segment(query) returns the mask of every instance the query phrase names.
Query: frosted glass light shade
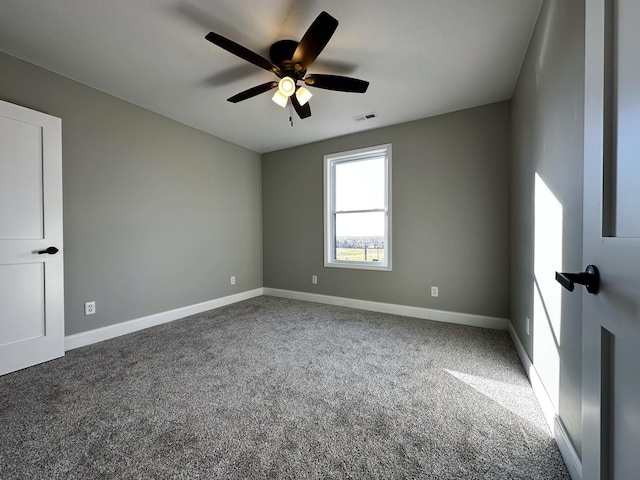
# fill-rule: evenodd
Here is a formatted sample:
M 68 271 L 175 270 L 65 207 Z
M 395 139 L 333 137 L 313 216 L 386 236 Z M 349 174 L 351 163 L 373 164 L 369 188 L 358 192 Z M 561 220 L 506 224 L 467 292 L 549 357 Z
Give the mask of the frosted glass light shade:
M 312 96 L 311 92 L 307 89 L 304 87 L 300 87 L 296 92 L 296 96 L 298 101 L 301 106 L 307 103 Z
M 288 98 L 288 96 L 283 95 L 280 90 L 276 91 L 272 98 L 273 101 L 277 104 L 284 108 L 287 104 Z
M 283 95 L 287 97 L 291 96 L 295 91 L 295 83 L 293 79 L 287 76 L 281 79 L 278 84 L 279 92 Z

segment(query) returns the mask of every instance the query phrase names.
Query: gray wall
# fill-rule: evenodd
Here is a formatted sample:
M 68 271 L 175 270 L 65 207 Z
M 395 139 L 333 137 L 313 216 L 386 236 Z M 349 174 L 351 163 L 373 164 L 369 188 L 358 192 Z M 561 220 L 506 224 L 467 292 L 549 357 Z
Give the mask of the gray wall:
M 0 53 L 0 99 L 63 118 L 63 187 L 65 254 L 65 326 L 67 335 L 213 299 L 262 286 L 261 175 L 260 155 L 25 62 Z M 96 301 L 97 315 L 84 317 L 83 304 L 91 299 Z M 229 275 L 237 275 L 237 285 L 230 286 Z
M 544 2 L 512 101 L 512 272 L 511 319 L 516 330 L 534 364 L 544 362 L 545 358 L 537 358 L 535 350 L 536 330 L 535 321 L 530 335 L 526 334 L 525 317 L 534 318 L 534 227 L 535 201 L 534 180 L 536 172 L 560 203 L 563 211 L 562 236 L 562 268 L 566 271 L 582 271 L 582 195 L 583 151 L 584 51 L 584 2 L 577 0 L 555 0 Z M 542 377 L 549 391 L 555 389 L 547 382 L 559 382 L 559 414 L 579 453 L 581 446 L 581 291 L 570 294 L 562 289 L 559 345 L 558 349 L 560 364 L 559 379 Z M 542 281 L 553 281 L 554 271 L 547 271 Z
M 509 312 L 509 103 L 503 102 L 450 114 L 355 134 L 263 155 L 264 286 L 269 287 L 506 318 Z M 392 204 L 393 272 L 323 268 L 323 154 L 392 142 Z M 440 287 L 439 298 L 431 298 L 429 291 L 432 285 Z M 312 274 L 318 274 L 318 285 L 311 285 Z

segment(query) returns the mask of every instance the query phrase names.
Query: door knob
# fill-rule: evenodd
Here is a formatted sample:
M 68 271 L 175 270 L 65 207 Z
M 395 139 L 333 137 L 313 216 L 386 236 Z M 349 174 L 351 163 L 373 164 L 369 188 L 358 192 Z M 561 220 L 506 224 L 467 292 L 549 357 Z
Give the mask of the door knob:
M 36 252 L 39 254 L 48 254 L 52 255 L 56 254 L 59 250 L 55 247 L 51 246 L 44 250 L 43 250 Z
M 574 289 L 574 284 L 577 283 L 586 286 L 587 291 L 592 294 L 597 294 L 599 290 L 600 277 L 598 269 L 595 265 L 588 265 L 585 272 L 577 273 L 566 273 L 556 272 L 555 277 L 558 282 L 571 293 Z

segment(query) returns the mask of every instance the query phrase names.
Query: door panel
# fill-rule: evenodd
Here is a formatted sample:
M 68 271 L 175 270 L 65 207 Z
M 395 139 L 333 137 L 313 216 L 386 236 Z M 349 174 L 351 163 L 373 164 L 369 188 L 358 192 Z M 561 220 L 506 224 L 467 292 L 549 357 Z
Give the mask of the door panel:
M 56 358 L 64 355 L 62 204 L 61 119 L 0 101 L 0 375 Z M 52 245 L 60 250 L 56 255 L 37 253 Z
M 615 24 L 614 29 L 615 41 L 618 46 L 615 52 L 616 71 L 615 76 L 615 94 L 618 100 L 615 102 L 616 144 L 617 155 L 613 158 L 616 164 L 616 236 L 640 238 L 640 216 L 637 212 L 640 207 L 637 191 L 640 185 L 640 86 L 638 85 L 640 77 L 640 59 L 637 29 L 640 24 L 640 7 L 637 0 L 617 0 L 619 14 L 614 18 Z
M 637 405 L 640 400 L 640 379 L 637 372 L 640 365 L 640 353 L 636 347 L 622 335 L 615 335 L 612 350 L 611 374 L 613 379 L 611 387 L 611 427 L 610 435 L 613 441 L 611 462 L 612 470 L 611 479 L 630 479 L 638 477 L 640 465 L 637 460 L 640 436 L 640 410 Z
M 39 263 L 4 265 L 0 266 L 0 305 L 4 306 L 2 314 L 10 321 L 0 322 L 0 347 L 8 344 L 45 336 L 44 319 L 44 273 L 43 264 Z M 18 303 L 14 299 L 22 299 Z
M 42 145 L 42 131 L 41 127 L 12 119 L 0 117 L 0 239 L 38 239 L 43 238 Z
M 627 0 L 588 0 L 586 4 L 585 67 L 584 238 L 584 264 L 596 264 L 601 274 L 600 292 L 596 295 L 583 293 L 583 480 L 624 480 L 637 477 L 640 470 L 640 366 L 640 157 L 637 128 L 640 121 L 640 84 L 636 78 L 640 72 L 637 51 L 640 39 L 637 23 L 640 13 L 640 3 Z M 608 181 L 609 172 L 615 172 L 613 183 Z

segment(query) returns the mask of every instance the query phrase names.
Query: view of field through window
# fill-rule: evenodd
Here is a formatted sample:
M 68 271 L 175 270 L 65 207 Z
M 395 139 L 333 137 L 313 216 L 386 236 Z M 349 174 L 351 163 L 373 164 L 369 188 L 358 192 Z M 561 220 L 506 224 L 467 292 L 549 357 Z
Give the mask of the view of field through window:
M 348 261 L 367 261 L 376 262 L 384 260 L 384 237 L 336 237 L 336 259 Z
M 386 218 L 385 207 L 385 157 L 375 157 L 362 160 L 345 162 L 336 164 L 335 168 L 336 196 L 335 231 L 335 259 L 345 261 L 380 262 L 384 261 L 385 241 L 384 235 Z

